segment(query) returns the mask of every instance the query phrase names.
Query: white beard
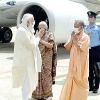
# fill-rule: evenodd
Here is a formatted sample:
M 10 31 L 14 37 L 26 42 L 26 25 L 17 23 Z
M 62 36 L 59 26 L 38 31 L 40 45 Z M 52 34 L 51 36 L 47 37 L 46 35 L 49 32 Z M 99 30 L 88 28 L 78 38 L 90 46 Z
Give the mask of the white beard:
M 29 26 L 28 27 L 29 31 L 33 34 L 35 33 L 35 31 L 32 25 L 31 25 Z

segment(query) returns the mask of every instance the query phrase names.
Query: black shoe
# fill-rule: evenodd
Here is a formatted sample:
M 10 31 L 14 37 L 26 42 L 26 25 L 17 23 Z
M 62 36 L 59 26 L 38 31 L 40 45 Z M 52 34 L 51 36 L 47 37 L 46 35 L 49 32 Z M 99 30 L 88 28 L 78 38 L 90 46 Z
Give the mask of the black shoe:
M 94 89 L 89 89 L 89 91 L 94 91 Z
M 95 89 L 94 88 L 93 93 L 98 93 L 98 91 L 99 90 Z

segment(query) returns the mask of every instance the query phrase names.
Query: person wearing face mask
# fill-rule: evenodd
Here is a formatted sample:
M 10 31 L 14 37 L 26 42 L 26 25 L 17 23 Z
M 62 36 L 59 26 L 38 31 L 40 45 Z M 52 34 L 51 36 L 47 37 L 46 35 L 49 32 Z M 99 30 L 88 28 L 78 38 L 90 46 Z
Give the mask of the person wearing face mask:
M 88 67 L 89 67 L 88 64 L 89 47 L 90 38 L 89 37 L 85 32 L 84 34 L 84 22 L 81 20 L 77 20 L 76 22 L 75 20 L 74 26 L 74 30 L 71 34 L 71 36 L 68 40 L 64 45 L 65 49 L 70 51 L 70 59 L 68 72 L 67 77 L 63 86 L 61 93 L 60 98 L 59 100 L 87 100 L 88 94 Z
M 46 22 L 45 21 L 41 21 L 39 24 L 38 28 L 40 29 L 36 32 L 36 36 L 41 35 L 42 35 L 41 39 L 39 43 L 39 48 L 41 53 L 42 59 L 42 70 L 39 74 L 38 86 L 37 87 L 35 91 L 33 91 L 32 96 L 32 98 L 35 98 L 32 100 L 36 99 L 34 100 L 52 100 L 53 93 L 52 92 L 52 85 L 55 84 L 56 69 L 57 63 L 57 50 L 54 36 L 52 32 L 48 31 L 48 27 Z
M 15 39 L 14 50 L 14 54 L 12 70 L 13 84 L 13 88 L 17 88 L 22 87 L 22 100 L 28 100 L 28 98 L 33 91 L 34 89 L 35 91 L 37 84 L 38 86 L 38 72 L 41 72 L 42 61 L 40 51 L 38 47 L 39 42 L 41 37 L 39 34 L 38 37 L 35 37 L 32 30 L 33 27 L 32 27 L 34 20 L 34 16 L 32 14 L 26 13 L 28 14 L 24 14 L 22 18 L 22 22 L 19 27 L 17 31 L 16 37 Z
M 96 25 L 95 21 L 96 23 L 96 18 L 97 14 L 96 13 L 92 11 L 89 11 L 87 12 L 88 16 L 89 26 L 88 24 L 85 28 L 85 31 L 88 35 L 89 33 L 90 38 L 90 42 L 89 57 L 89 91 L 93 91 L 93 93 L 98 93 L 99 85 L 99 80 L 100 78 L 99 78 L 100 72 L 99 74 L 99 75 L 98 75 L 96 70 L 98 66 L 97 62 L 100 62 L 100 28 Z

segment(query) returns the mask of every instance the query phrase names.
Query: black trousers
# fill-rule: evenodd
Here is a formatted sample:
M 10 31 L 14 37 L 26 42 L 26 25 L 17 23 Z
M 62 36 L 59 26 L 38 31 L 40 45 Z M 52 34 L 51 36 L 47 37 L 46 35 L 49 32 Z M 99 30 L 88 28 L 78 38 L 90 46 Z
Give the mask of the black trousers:
M 97 47 L 91 47 L 93 48 L 89 49 L 89 88 L 94 90 L 95 88 L 95 90 L 99 89 L 99 83 L 100 79 L 97 75 L 96 77 L 96 73 L 94 69 L 96 63 L 99 62 L 100 62 L 100 57 L 99 59 L 100 53 L 100 51 L 99 46 L 95 46 Z

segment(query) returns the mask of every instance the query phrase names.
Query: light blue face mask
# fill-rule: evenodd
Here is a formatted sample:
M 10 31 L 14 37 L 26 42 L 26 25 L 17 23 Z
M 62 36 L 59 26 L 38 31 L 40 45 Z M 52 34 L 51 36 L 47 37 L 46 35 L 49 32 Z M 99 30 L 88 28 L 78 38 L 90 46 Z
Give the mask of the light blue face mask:
M 88 18 L 89 23 L 94 23 L 95 22 L 94 18 Z

